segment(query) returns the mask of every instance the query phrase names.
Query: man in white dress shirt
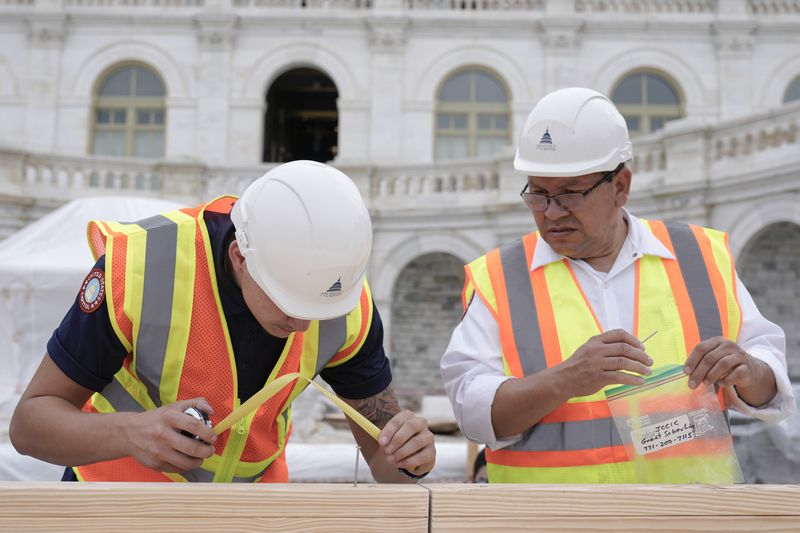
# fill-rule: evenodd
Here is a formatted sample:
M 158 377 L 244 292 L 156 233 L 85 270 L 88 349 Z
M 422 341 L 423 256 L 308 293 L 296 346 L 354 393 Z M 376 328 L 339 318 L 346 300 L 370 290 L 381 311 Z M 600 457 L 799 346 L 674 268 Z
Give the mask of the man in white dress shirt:
M 491 252 L 466 266 L 465 315 L 453 334 L 441 364 L 443 380 L 462 431 L 471 441 L 486 444 L 490 482 L 569 483 L 604 483 L 630 480 L 625 453 L 602 393 L 608 386 L 641 384 L 652 369 L 669 364 L 683 364 L 690 389 L 703 383 L 721 388 L 726 406 L 767 421 L 777 421 L 794 412 L 795 401 L 786 370 L 784 334 L 780 327 L 763 318 L 735 271 L 725 233 L 686 224 L 638 219 L 624 209 L 630 190 L 632 149 L 624 119 L 609 98 L 590 89 L 570 88 L 547 94 L 532 111 L 523 130 L 513 165 L 528 178 L 521 195 L 539 230 Z M 646 347 L 639 341 L 656 331 Z

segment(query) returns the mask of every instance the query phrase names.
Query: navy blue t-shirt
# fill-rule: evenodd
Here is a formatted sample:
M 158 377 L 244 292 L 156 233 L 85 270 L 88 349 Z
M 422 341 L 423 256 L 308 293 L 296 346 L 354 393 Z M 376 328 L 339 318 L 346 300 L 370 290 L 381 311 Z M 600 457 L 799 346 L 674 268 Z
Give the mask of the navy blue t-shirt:
M 240 401 L 244 402 L 262 388 L 283 350 L 287 339 L 275 337 L 266 332 L 248 309 L 239 288 L 225 271 L 225 259 L 234 228 L 229 215 L 205 211 L 204 216 L 210 238 L 221 302 L 231 338 L 237 368 Z M 77 299 L 49 340 L 47 346 L 48 354 L 61 370 L 78 384 L 95 391 L 102 391 L 121 367 L 127 352 L 115 334 L 107 313 L 108 297 L 95 312 L 87 313 L 82 310 Z M 372 396 L 384 390 L 391 382 L 390 365 L 383 348 L 383 328 L 377 309 L 375 309 L 370 329 L 361 348 L 353 358 L 342 364 L 322 371 L 321 376 L 339 396 L 352 399 L 361 399 Z M 105 257 L 100 257 L 94 267 L 105 270 Z

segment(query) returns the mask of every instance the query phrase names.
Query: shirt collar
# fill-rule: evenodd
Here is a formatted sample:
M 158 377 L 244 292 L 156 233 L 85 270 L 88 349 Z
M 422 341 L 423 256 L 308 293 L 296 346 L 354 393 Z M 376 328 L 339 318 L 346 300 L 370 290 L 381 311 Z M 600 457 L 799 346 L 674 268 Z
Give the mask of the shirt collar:
M 648 230 L 640 220 L 623 208 L 622 212 L 623 216 L 628 222 L 628 233 L 622 247 L 630 249 L 636 252 L 638 257 L 645 255 L 652 255 L 664 258 L 675 259 L 674 255 L 670 252 L 652 232 Z M 566 258 L 559 254 L 543 239 L 539 238 L 535 249 L 531 267 L 531 271 Z

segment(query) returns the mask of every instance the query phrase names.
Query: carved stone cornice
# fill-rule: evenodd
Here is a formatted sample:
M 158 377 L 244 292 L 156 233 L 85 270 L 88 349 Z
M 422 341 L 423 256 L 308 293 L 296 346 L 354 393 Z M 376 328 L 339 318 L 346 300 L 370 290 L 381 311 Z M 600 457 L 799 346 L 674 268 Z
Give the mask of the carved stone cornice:
M 198 15 L 195 19 L 195 24 L 199 43 L 202 48 L 212 50 L 224 50 L 232 48 L 235 42 L 239 23 L 239 17 L 235 15 Z
M 388 53 L 400 52 L 404 47 L 407 40 L 408 27 L 410 22 L 408 17 L 378 17 L 366 19 L 367 24 L 370 44 L 373 51 L 377 52 Z
M 752 52 L 757 27 L 757 23 L 746 21 L 719 21 L 712 24 L 712 32 L 715 45 L 718 55 L 728 57 L 738 57 L 749 56 Z
M 40 47 L 61 47 L 67 31 L 67 16 L 63 13 L 44 13 L 26 20 L 28 29 L 27 34 L 32 45 Z
M 583 21 L 573 19 L 545 18 L 540 21 L 542 43 L 545 49 L 551 51 L 574 52 L 580 47 L 583 29 L 585 25 Z

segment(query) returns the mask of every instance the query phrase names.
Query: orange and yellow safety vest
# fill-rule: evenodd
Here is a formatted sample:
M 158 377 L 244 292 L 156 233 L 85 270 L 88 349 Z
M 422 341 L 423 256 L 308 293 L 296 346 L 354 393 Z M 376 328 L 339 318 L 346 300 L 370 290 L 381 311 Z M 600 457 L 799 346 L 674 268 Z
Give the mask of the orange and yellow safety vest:
M 646 255 L 635 262 L 634 335 L 640 337 L 654 331 L 660 332 L 647 342 L 647 352 L 655 361 L 654 366 L 683 363 L 699 341 L 718 335 L 736 341 L 741 325 L 741 311 L 737 297 L 734 264 L 725 233 L 688 224 L 639 220 L 656 236 L 676 259 Z M 505 375 L 521 378 L 562 363 L 591 337 L 601 333 L 602 329 L 567 260 L 562 260 L 531 270 L 533 255 L 540 236 L 535 232 L 484 255 L 466 266 L 466 282 L 462 296 L 465 309 L 476 293 L 485 303 L 498 324 Z M 606 402 L 603 389 L 592 395 L 572 398 L 551 412 L 523 434 L 522 439 L 509 447 L 497 450 L 486 449 L 487 469 L 490 482 L 556 483 L 613 483 L 634 481 L 633 472 Z
M 239 405 L 236 368 L 232 345 L 219 296 L 209 236 L 202 214 L 206 211 L 229 214 L 237 198 L 226 196 L 196 207 L 169 212 L 134 223 L 91 221 L 87 233 L 95 259 L 105 253 L 109 319 L 118 337 L 129 353 L 111 383 L 87 402 L 84 411 L 106 413 L 121 411 L 143 412 L 184 399 L 204 396 L 214 409 L 214 419 L 220 421 Z M 200 468 L 179 474 L 159 472 L 145 467 L 130 456 L 73 468 L 81 481 L 160 481 L 287 482 L 288 478 L 284 450 L 291 427 L 291 402 L 307 385 L 306 380 L 295 380 L 232 428 L 217 438 L 214 455 L 204 461 Z M 341 364 L 353 357 L 363 344 L 372 319 L 372 301 L 366 280 L 359 305 L 345 317 L 322 321 L 312 321 L 307 331 L 290 334 L 278 361 L 267 380 L 267 385 L 284 374 L 298 372 L 312 380 L 323 368 Z

